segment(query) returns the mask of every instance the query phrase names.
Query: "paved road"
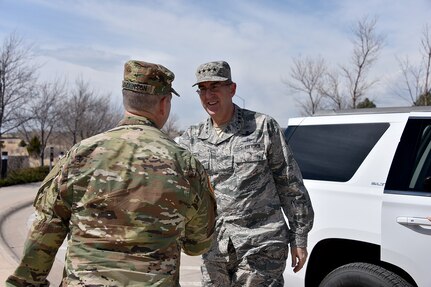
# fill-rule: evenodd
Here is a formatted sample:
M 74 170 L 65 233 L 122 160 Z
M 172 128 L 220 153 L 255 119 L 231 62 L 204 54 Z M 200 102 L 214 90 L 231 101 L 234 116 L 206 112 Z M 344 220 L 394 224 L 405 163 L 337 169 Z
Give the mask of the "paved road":
M 4 282 L 9 274 L 13 272 L 22 253 L 25 239 L 27 233 L 29 220 L 33 211 L 32 202 L 35 196 L 39 183 L 21 185 L 10 187 L 6 187 L 0 188 L 0 282 Z M 182 287 L 195 286 L 200 286 L 200 273 L 199 269 L 200 263 L 200 257 L 193 257 L 182 254 L 180 272 L 180 282 Z M 51 286 L 57 286 L 61 279 L 64 259 L 64 249 L 61 249 L 57 255 L 56 260 L 49 276 Z

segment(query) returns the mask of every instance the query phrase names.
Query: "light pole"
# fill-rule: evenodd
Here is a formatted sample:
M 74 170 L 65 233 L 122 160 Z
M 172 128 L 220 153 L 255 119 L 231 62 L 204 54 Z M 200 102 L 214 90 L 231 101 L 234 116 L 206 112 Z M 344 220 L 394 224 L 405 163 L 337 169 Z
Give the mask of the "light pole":
M 241 97 L 238 95 L 234 95 L 237 97 L 242 100 L 242 105 L 243 103 L 242 108 L 245 108 L 245 100 Z
M 49 170 L 51 170 L 52 169 L 54 160 L 54 147 L 50 147 L 50 155 Z

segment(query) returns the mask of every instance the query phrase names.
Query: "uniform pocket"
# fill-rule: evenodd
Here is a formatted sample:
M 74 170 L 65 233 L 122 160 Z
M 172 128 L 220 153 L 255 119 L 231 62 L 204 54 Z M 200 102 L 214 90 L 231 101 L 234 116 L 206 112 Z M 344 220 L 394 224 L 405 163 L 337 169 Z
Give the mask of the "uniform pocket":
M 234 165 L 235 175 L 237 182 L 237 186 L 242 187 L 240 188 L 246 190 L 253 189 L 258 189 L 262 184 L 266 185 L 266 181 L 269 180 L 269 173 L 267 159 L 265 153 L 262 151 L 246 151 L 248 152 L 235 153 L 234 158 Z
M 212 156 L 211 155 L 210 163 L 210 167 L 212 172 L 216 174 L 232 174 L 234 170 L 233 165 L 233 157 L 229 155 L 220 155 L 216 157 Z
M 234 160 L 235 164 L 251 163 L 255 163 L 263 161 L 266 161 L 266 154 L 262 151 L 240 151 L 240 152 L 234 154 Z

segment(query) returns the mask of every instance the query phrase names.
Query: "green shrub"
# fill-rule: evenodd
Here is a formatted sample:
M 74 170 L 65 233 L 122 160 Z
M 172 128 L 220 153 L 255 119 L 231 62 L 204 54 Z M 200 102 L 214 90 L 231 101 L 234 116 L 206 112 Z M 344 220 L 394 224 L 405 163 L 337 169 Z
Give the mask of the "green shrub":
M 49 167 L 47 166 L 42 166 L 44 167 L 29 168 L 21 169 L 13 171 L 9 173 L 8 174 L 6 178 L 2 179 L 0 179 L 0 187 L 3 186 L 7 186 L 26 183 L 42 181 L 47 175 L 49 172 Z

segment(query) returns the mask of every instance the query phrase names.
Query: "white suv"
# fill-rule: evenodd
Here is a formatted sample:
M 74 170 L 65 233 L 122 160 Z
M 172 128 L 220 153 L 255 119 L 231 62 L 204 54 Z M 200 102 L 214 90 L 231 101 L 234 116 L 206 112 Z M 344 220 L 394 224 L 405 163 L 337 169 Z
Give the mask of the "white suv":
M 308 247 L 309 255 L 307 264 L 301 272 L 293 275 L 291 268 L 287 268 L 284 275 L 286 286 L 329 287 L 364 286 L 368 287 L 381 286 L 412 286 L 431 287 L 431 222 L 425 218 L 431 215 L 431 106 L 418 108 L 404 108 L 362 109 L 301 118 L 293 118 L 289 120 L 285 135 L 302 172 L 305 184 L 310 194 L 315 213 L 314 227 L 309 235 Z

